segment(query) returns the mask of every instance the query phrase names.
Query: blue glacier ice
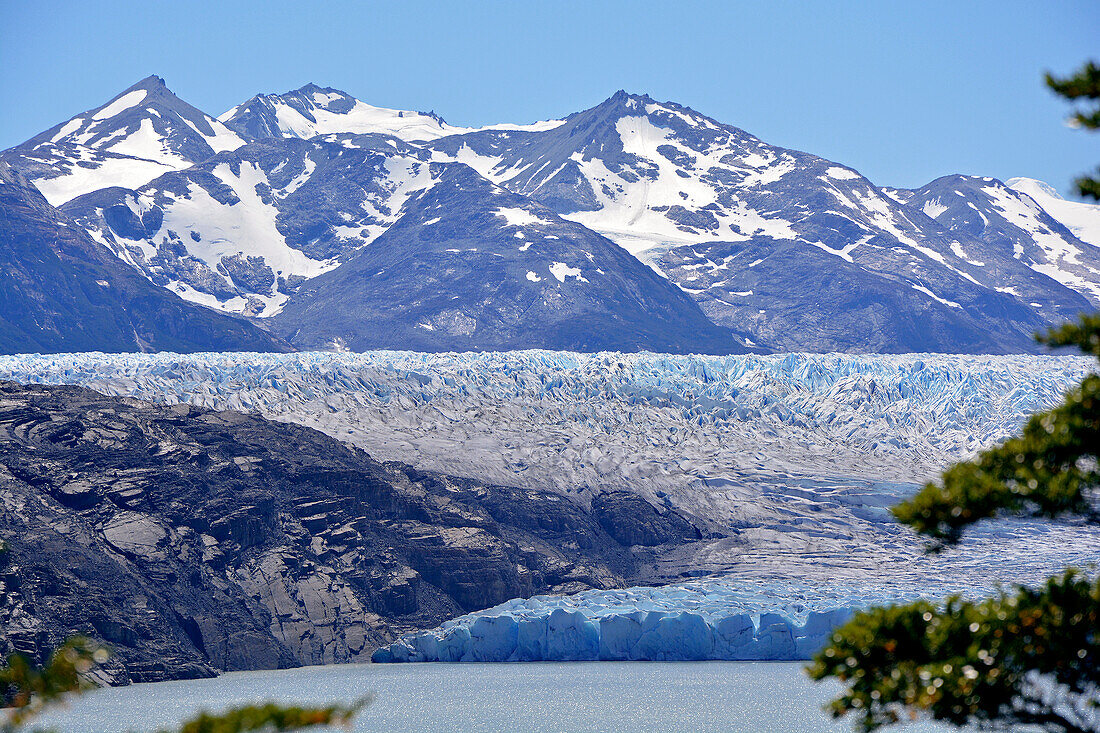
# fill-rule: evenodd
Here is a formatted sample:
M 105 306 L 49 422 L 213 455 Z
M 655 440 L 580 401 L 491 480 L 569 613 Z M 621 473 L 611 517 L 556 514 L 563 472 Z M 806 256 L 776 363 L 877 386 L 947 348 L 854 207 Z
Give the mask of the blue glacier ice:
M 566 493 L 583 486 L 650 487 L 654 493 L 692 480 L 720 477 L 731 471 L 867 477 L 912 483 L 931 476 L 944 466 L 1013 433 L 1031 413 L 1055 405 L 1065 389 L 1082 378 L 1095 361 L 1075 356 L 1000 356 L 795 354 L 726 357 L 536 351 L 446 354 L 378 351 L 362 353 L 252 354 L 248 353 L 15 355 L 0 357 L 0 380 L 84 385 L 108 394 L 253 412 L 314 427 L 367 450 L 378 459 L 407 461 L 419 467 L 509 484 L 557 488 Z
M 456 618 L 434 629 L 412 633 L 374 652 L 374 662 L 471 662 L 578 661 L 805 660 L 824 645 L 835 628 L 850 618 L 856 610 L 877 603 L 910 599 L 921 594 L 921 588 L 888 582 L 850 587 L 790 583 L 763 584 L 718 578 L 662 586 L 586 592 L 567 596 L 544 596 L 511 600 L 493 608 Z M 959 584 L 949 590 L 971 596 L 984 591 Z

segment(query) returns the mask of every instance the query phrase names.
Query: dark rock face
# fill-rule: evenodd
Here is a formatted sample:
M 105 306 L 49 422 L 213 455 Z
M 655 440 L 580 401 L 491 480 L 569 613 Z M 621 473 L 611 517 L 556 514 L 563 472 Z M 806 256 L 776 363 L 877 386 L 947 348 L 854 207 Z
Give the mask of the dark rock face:
M 687 520 L 672 510 L 660 511 L 649 503 L 640 495 L 625 491 L 601 493 L 592 499 L 592 512 L 601 527 L 623 545 L 657 546 L 692 541 L 701 537 L 699 530 Z
M 556 494 L 492 486 L 373 461 L 367 455 L 311 429 L 232 412 L 210 412 L 182 405 L 163 407 L 71 387 L 0 385 L 0 536 L 10 549 L 0 560 L 0 653 L 16 649 L 39 657 L 71 633 L 89 634 L 114 644 L 120 664 L 113 679 L 143 681 L 211 674 L 216 671 L 366 660 L 374 648 L 406 630 L 433 626 L 448 618 L 520 596 L 622 586 L 647 557 L 624 546 L 683 542 L 696 536 L 683 519 L 614 495 L 592 511 Z
M 722 242 L 673 248 L 659 258 L 660 267 L 671 276 L 684 278 L 708 317 L 749 341 L 779 351 L 832 351 L 884 353 L 939 351 L 954 353 L 1016 353 L 1040 350 L 1032 335 L 1050 325 L 1041 315 L 1009 294 L 977 286 L 957 273 L 938 272 L 934 282 L 916 275 L 889 277 L 821 250 L 792 242 L 759 238 L 751 242 Z M 1086 310 L 1086 299 L 1062 287 L 1057 294 L 1068 309 Z M 953 299 L 928 297 L 929 285 Z M 721 261 L 725 269 L 715 270 L 707 265 Z M 989 329 L 989 322 L 1000 323 L 998 329 Z
M 114 352 L 169 350 L 185 352 L 204 351 L 291 351 L 287 344 L 250 323 L 195 305 L 152 283 L 95 241 L 83 230 L 53 207 L 20 175 L 0 161 L 0 353 L 99 351 Z

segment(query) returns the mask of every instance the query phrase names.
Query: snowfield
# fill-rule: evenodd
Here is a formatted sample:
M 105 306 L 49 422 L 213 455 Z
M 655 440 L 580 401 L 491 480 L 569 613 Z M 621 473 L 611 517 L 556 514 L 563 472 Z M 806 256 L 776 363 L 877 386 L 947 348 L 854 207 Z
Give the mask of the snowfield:
M 1000 583 L 1035 582 L 1065 566 L 1095 563 L 1100 531 L 1033 521 L 992 523 L 977 528 L 960 547 L 930 559 L 918 538 L 892 520 L 888 508 L 953 463 L 1016 432 L 1029 414 L 1051 407 L 1096 364 L 1088 358 L 1064 356 L 837 355 L 709 356 L 530 351 L 501 353 L 431 354 L 404 352 L 261 354 L 121 354 L 21 355 L 0 357 L 0 380 L 81 385 L 114 395 L 253 412 L 310 426 L 365 449 L 375 457 L 508 485 L 551 489 L 585 505 L 604 491 L 634 491 L 663 511 L 676 511 L 701 529 L 696 542 L 634 549 L 640 583 L 666 586 L 590 593 L 577 598 L 520 600 L 451 623 L 391 649 L 394 659 L 673 658 L 677 647 L 701 650 L 695 658 L 796 658 L 806 655 L 849 610 L 882 600 L 990 592 Z M 543 642 L 509 646 L 524 628 Z M 497 646 L 468 645 L 483 636 Z M 573 641 L 547 642 L 558 631 Z M 604 639 L 617 650 L 601 657 Z

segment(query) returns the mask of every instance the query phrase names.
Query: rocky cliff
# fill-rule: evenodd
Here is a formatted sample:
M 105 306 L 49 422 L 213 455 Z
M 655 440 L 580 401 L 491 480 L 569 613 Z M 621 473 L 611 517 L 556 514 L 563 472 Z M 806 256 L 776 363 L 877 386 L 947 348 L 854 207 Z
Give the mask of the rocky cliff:
M 695 534 L 686 518 L 653 509 L 642 528 L 619 520 L 637 507 L 616 507 L 620 495 L 606 494 L 593 510 L 554 493 L 499 487 L 381 462 L 315 430 L 238 413 L 209 411 L 183 405 L 155 406 L 135 399 L 106 397 L 85 388 L 25 386 L 0 381 L 0 535 L 8 549 L 0 555 L 0 652 L 19 651 L 40 657 L 72 632 L 107 640 L 117 651 L 112 681 L 147 681 L 208 675 L 217 671 L 359 661 L 396 635 L 519 596 L 621 586 L 654 549 L 625 543 L 689 542 Z

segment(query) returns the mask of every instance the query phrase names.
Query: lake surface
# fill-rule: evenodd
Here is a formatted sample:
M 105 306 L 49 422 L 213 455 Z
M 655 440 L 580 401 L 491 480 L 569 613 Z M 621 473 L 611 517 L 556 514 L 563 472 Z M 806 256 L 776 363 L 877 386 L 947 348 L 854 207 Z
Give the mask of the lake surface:
M 512 732 L 651 731 L 774 733 L 809 733 L 853 730 L 850 723 L 832 721 L 821 709 L 838 688 L 809 682 L 798 663 L 694 662 L 672 663 L 634 662 L 577 662 L 572 663 L 348 665 L 227 674 L 217 679 L 149 684 L 99 690 L 77 699 L 67 710 L 42 718 L 40 722 L 73 733 L 118 733 L 122 731 L 153 731 L 176 723 L 203 709 L 215 711 L 237 704 L 269 700 L 303 703 L 352 700 L 369 692 L 376 696 L 375 702 L 360 714 L 353 729 L 358 732 L 393 732 L 462 731 L 466 733 Z M 891 729 L 917 733 L 948 730 L 929 723 Z

